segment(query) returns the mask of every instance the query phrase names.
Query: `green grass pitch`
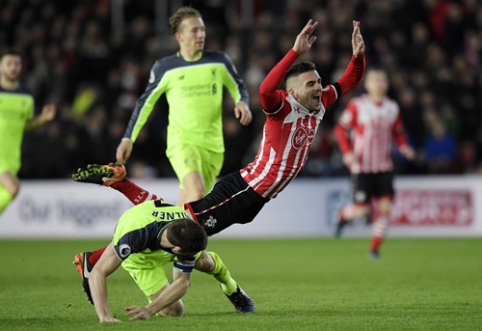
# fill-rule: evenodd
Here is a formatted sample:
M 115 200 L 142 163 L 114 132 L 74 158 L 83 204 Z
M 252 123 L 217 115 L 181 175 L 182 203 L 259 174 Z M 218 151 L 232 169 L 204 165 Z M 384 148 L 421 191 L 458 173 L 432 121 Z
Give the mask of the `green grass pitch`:
M 28 240 L 20 241 L 0 240 L 0 330 L 262 330 L 482 330 L 482 239 L 388 239 L 382 250 L 382 258 L 376 261 L 366 258 L 368 239 L 228 240 L 211 240 L 208 248 L 219 253 L 235 278 L 255 301 L 257 312 L 253 314 L 237 314 L 214 280 L 206 275 L 195 272 L 190 289 L 184 299 L 185 315 L 179 318 L 165 318 L 155 317 L 145 321 L 128 322 L 124 312 L 125 306 L 146 304 L 146 300 L 125 271 L 120 269 L 108 279 L 110 307 L 114 314 L 125 322 L 118 324 L 99 324 L 93 307 L 86 301 L 80 285 L 80 278 L 71 262 L 77 251 L 96 249 L 108 241 L 56 241 Z

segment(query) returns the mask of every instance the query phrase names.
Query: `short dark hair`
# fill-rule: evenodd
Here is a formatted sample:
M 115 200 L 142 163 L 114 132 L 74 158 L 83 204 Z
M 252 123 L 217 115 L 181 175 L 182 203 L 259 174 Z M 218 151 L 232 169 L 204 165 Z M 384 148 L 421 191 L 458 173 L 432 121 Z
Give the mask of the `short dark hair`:
M 300 62 L 296 64 L 295 64 L 290 68 L 285 76 L 284 82 L 286 83 L 287 80 L 291 77 L 295 77 L 303 73 L 315 70 L 316 69 L 315 65 L 311 62 Z
M 12 55 L 21 57 L 21 53 L 18 51 L 14 49 L 4 49 L 0 54 L 0 60 L 3 59 L 4 56 L 8 55 Z
M 184 19 L 192 17 L 202 17 L 199 11 L 189 6 L 185 6 L 180 8 L 169 18 L 169 24 L 172 30 L 173 34 L 174 34 L 179 31 L 178 30 L 181 23 Z
M 196 222 L 191 219 L 187 218 L 182 218 L 172 222 L 167 229 L 167 238 L 170 243 L 181 248 L 181 252 L 186 253 L 196 253 L 201 251 L 205 249 L 207 245 L 207 236 L 205 230 Z

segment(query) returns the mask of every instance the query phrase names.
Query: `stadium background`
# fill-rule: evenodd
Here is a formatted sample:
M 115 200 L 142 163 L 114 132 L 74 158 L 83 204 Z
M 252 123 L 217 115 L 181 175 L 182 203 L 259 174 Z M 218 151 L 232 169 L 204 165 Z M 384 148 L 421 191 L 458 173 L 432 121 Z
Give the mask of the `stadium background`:
M 75 253 L 105 245 L 119 216 L 130 204 L 114 190 L 73 183 L 69 178 L 72 171 L 88 162 L 111 162 L 136 99 L 144 89 L 153 61 L 178 49 L 165 21 L 180 5 L 191 4 L 202 12 L 207 28 L 207 48 L 225 50 L 234 61 L 251 92 L 251 108 L 256 120 L 244 129 L 233 118 L 230 101 L 226 101 L 224 121 L 227 153 L 224 174 L 250 161 L 257 146 L 264 118 L 260 110 L 257 88 L 268 71 L 291 45 L 301 25 L 310 17 L 320 21 L 315 48 L 303 58 L 315 62 L 325 83 L 336 79 L 349 61 L 352 18 L 361 21 L 369 65 L 380 65 L 389 70 L 392 88 L 389 94 L 400 102 L 407 132 L 419 155 L 412 165 L 395 156 L 398 173 L 412 176 L 398 176 L 396 183 L 403 201 L 412 201 L 395 210 L 399 221 L 405 212 L 414 220 L 412 225 L 395 224 L 378 262 L 366 258 L 367 238 L 332 239 L 319 237 L 320 232 L 331 236 L 329 213 L 349 197 L 349 184 L 332 131 L 333 123 L 351 95 L 345 97 L 327 114 L 304 172 L 251 224 L 228 229 L 242 238 L 210 240 L 210 249 L 220 252 L 234 277 L 254 299 L 258 313 L 246 315 L 236 314 L 213 280 L 197 273 L 184 300 L 186 315 L 179 319 L 153 318 L 147 321 L 102 326 L 114 330 L 255 330 L 481 330 L 482 293 L 480 253 L 482 249 L 482 202 L 481 151 L 482 131 L 480 127 L 481 94 L 482 4 L 479 0 L 452 1 L 436 0 L 224 0 L 77 0 L 0 0 L 0 48 L 15 47 L 24 54 L 24 82 L 34 91 L 38 107 L 51 100 L 60 104 L 57 120 L 25 136 L 23 156 L 22 187 L 17 198 L 1 217 L 0 330 L 100 330 L 96 315 L 79 288 L 80 279 L 70 262 Z M 153 192 L 174 200 L 177 196 L 177 182 L 165 157 L 166 107 L 162 100 L 141 133 L 129 165 L 129 173 Z M 117 272 L 109 278 L 109 298 L 113 314 L 125 321 L 124 308 L 132 304 L 143 305 L 146 301 L 126 272 Z M 369 229 L 361 225 L 352 232 L 367 236 Z M 412 231 L 401 238 L 393 238 L 396 231 Z M 412 238 L 438 235 L 450 238 Z M 278 238 L 252 238 L 272 234 Z M 304 237 L 285 239 L 286 234 Z
M 299 28 L 309 17 L 320 21 L 315 48 L 303 57 L 314 62 L 325 83 L 337 80 L 348 62 L 351 50 L 350 37 L 352 19 L 360 20 L 367 48 L 367 64 L 381 66 L 390 73 L 390 96 L 399 101 L 408 137 L 418 153 L 417 161 L 409 164 L 395 154 L 397 170 L 401 174 L 461 174 L 482 172 L 482 133 L 480 122 L 482 75 L 482 2 L 474 0 L 440 0 L 348 1 L 278 0 L 121 1 L 2 0 L 0 12 L 0 48 L 14 47 L 24 54 L 24 81 L 34 92 L 38 107 L 52 100 L 59 105 L 59 113 L 55 121 L 25 137 L 21 178 L 67 178 L 80 165 L 93 162 L 102 163 L 114 160 L 116 147 L 122 136 L 136 100 L 146 86 L 150 69 L 155 60 L 176 51 L 177 45 L 167 25 L 167 17 L 181 5 L 191 4 L 202 12 L 207 29 L 206 48 L 225 51 L 231 57 L 249 89 L 255 122 L 246 129 L 237 124 L 232 114 L 232 103 L 227 97 L 225 109 L 224 126 L 226 144 L 226 160 L 223 173 L 236 170 L 251 160 L 257 148 L 264 120 L 257 92 L 260 83 L 270 69 L 291 46 Z M 133 155 L 128 165 L 131 177 L 173 177 L 173 172 L 165 156 L 165 128 L 167 124 L 167 110 L 165 101 L 160 101 L 136 143 Z M 300 176 L 338 176 L 346 174 L 332 131 L 333 123 L 352 94 L 346 96 L 327 113 L 318 134 L 308 163 Z

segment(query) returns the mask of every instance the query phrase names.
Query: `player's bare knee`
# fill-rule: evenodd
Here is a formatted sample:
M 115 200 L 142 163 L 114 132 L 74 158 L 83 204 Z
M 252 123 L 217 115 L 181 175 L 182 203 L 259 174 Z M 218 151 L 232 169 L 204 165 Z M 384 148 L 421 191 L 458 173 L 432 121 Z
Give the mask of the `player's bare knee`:
M 391 207 L 392 207 L 392 203 L 391 199 L 381 199 L 378 204 L 378 208 L 380 213 L 382 214 L 386 214 L 390 213 Z
M 10 192 L 12 196 L 12 197 L 16 197 L 18 194 L 20 190 L 20 182 L 17 180 L 14 185 L 11 192 Z
M 204 197 L 204 189 L 202 190 L 196 190 L 188 193 L 187 201 L 189 202 L 196 201 Z
M 214 261 L 212 257 L 208 252 L 204 251 L 203 251 L 200 256 L 196 261 L 195 265 L 195 269 L 199 271 L 208 273 L 213 271 L 215 267 L 215 265 Z
M 369 214 L 370 212 L 370 206 L 365 204 L 359 204 L 354 206 L 353 215 L 354 213 L 354 218 L 358 218 L 363 217 Z
M 18 178 L 13 174 L 9 172 L 5 172 L 1 174 L 0 175 L 0 183 L 7 191 L 12 197 L 15 197 L 18 193 L 20 189 L 20 182 Z

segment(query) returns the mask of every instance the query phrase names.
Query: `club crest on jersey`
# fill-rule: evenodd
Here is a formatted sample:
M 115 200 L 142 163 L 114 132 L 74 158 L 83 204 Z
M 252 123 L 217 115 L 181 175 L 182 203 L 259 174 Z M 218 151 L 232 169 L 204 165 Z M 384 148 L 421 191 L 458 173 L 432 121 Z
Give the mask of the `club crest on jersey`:
M 209 216 L 209 219 L 205 220 L 204 222 L 204 226 L 207 228 L 214 228 L 216 225 L 217 221 L 213 216 Z
M 299 127 L 297 128 L 296 128 L 295 132 L 292 137 L 292 146 L 297 150 L 301 149 L 309 143 L 310 145 L 313 141 L 315 133 L 313 129 L 308 129 L 304 127 Z

